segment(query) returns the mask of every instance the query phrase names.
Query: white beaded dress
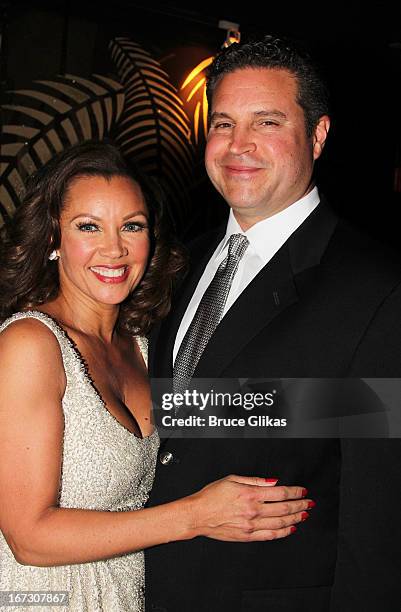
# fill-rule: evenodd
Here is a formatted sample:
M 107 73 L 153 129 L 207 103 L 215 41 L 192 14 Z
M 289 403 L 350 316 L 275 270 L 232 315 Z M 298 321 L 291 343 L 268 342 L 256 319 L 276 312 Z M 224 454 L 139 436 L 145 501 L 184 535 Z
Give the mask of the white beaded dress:
M 35 311 L 14 314 L 0 326 L 0 332 L 19 319 L 31 317 L 39 320 L 55 334 L 60 346 L 67 382 L 62 404 L 65 424 L 64 429 L 62 468 L 59 495 L 59 507 L 76 508 L 104 511 L 128 511 L 142 508 L 146 502 L 153 482 L 159 439 L 156 429 L 149 437 L 140 438 L 121 425 L 108 410 L 91 380 L 82 357 L 61 327 L 48 315 Z M 38 611 L 49 612 L 140 612 L 144 611 L 144 555 L 141 551 L 101 561 L 51 567 L 41 567 L 21 565 L 15 559 L 0 530 L 0 591 L 68 591 L 70 604 L 66 607 L 44 606 L 9 608 L 0 605 L 0 610 Z M 137 338 L 143 356 L 146 363 L 146 340 Z

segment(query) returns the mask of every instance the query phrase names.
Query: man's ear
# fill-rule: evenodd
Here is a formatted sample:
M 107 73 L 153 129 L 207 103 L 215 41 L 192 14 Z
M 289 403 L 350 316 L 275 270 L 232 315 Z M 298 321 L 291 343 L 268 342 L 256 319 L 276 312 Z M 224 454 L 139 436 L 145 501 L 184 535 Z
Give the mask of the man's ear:
M 318 122 L 314 130 L 313 137 L 313 159 L 315 160 L 319 158 L 323 150 L 328 133 L 330 126 L 330 119 L 328 115 L 324 115 L 320 117 Z

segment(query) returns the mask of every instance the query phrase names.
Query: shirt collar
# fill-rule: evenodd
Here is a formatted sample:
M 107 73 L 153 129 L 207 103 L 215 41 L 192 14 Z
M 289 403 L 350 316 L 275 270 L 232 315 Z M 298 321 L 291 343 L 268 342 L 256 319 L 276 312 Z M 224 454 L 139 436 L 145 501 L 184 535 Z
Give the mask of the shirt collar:
M 272 249 L 282 245 L 313 211 L 319 203 L 320 199 L 317 187 L 314 187 L 310 192 L 294 203 L 278 213 L 259 222 L 254 225 L 248 230 L 244 232 L 238 223 L 231 208 L 227 226 L 225 236 L 221 244 L 218 255 L 226 248 L 229 239 L 232 234 L 240 233 L 245 235 L 248 239 L 250 244 L 248 248 L 248 252 L 252 251 L 261 257 L 266 264 L 271 257 Z

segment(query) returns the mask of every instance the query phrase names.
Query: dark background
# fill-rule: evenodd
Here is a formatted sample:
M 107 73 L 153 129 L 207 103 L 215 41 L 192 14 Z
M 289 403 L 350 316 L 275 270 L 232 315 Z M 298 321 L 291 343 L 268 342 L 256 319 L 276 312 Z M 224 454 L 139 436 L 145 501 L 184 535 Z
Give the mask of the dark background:
M 400 166 L 401 131 L 401 11 L 397 3 L 334 2 L 272 3 L 242 3 L 242 8 L 234 9 L 231 2 L 206 2 L 181 5 L 175 2 L 135 2 L 115 0 L 108 3 L 53 0 L 24 2 L 18 1 L 0 2 L 2 42 L 0 61 L 1 97 L 8 101 L 10 90 L 27 87 L 35 80 L 66 73 L 88 76 L 93 72 L 115 76 L 115 70 L 108 53 L 108 41 L 115 36 L 127 36 L 144 47 L 170 74 L 172 83 L 178 87 L 183 73 L 202 59 L 219 51 L 226 33 L 217 26 L 222 19 L 239 23 L 242 40 L 267 33 L 291 36 L 305 42 L 320 63 L 332 93 L 332 128 L 323 159 L 318 163 L 317 174 L 319 184 L 339 212 L 385 241 L 397 244 L 401 189 L 396 169 Z M 225 216 L 226 208 L 204 176 L 200 150 L 197 165 L 197 182 L 190 195 L 193 203 L 188 236 Z

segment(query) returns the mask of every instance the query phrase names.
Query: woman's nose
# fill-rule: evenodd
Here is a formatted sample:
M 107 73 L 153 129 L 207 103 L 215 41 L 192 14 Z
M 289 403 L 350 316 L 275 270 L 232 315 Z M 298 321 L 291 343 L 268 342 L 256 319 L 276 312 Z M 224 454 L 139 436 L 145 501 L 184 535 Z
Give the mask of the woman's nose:
M 119 258 L 124 256 L 128 254 L 128 250 L 119 231 L 117 232 L 106 232 L 104 235 L 103 241 L 100 249 L 99 250 L 100 254 L 107 257 L 115 258 Z

